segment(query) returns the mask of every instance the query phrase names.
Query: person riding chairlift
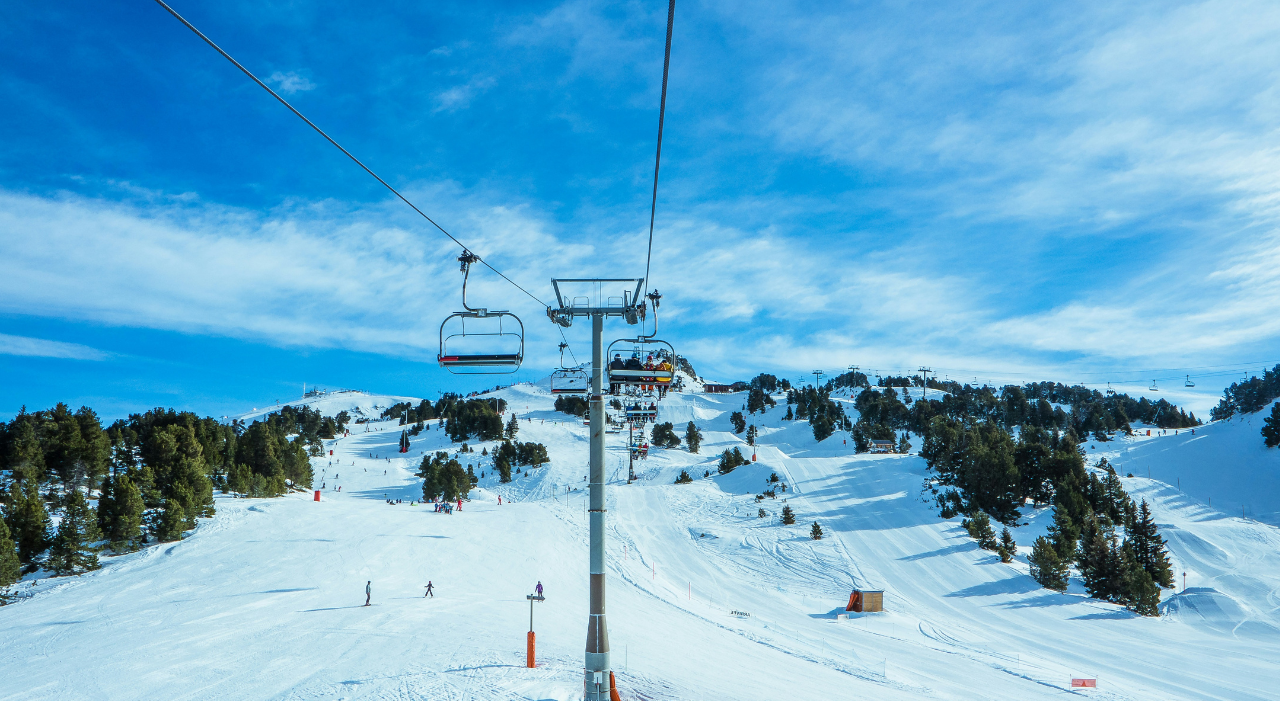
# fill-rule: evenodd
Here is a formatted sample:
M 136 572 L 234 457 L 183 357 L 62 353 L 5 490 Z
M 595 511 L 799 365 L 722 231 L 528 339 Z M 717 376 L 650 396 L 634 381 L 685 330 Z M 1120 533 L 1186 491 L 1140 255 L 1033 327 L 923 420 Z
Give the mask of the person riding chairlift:
M 614 358 L 609 365 L 609 370 L 625 370 L 626 364 L 622 361 L 620 353 L 616 353 Z M 610 394 L 615 395 L 619 393 L 622 384 L 615 382 L 610 382 Z

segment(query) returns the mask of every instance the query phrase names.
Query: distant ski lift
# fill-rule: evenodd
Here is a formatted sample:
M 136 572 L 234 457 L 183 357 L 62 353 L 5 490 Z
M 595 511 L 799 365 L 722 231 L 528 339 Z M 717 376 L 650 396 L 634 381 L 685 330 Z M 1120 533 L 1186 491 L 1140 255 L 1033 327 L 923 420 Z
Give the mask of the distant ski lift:
M 1108 382 L 1106 392 L 1105 392 L 1107 396 L 1115 396 L 1116 394 L 1115 390 L 1112 387 L 1110 382 Z
M 563 356 L 564 352 L 568 347 L 567 343 L 561 342 L 559 347 L 561 356 L 561 367 L 551 374 L 551 394 L 587 394 L 589 390 L 590 377 L 587 371 L 581 366 L 571 368 L 564 365 Z
M 1154 392 L 1158 392 L 1159 390 L 1155 380 L 1153 380 L 1152 384 L 1149 390 Z
M 1188 376 L 1187 374 L 1186 380 L 1184 384 L 1185 387 L 1194 387 L 1196 386 L 1194 382 L 1190 380 L 1189 374 Z
M 440 327 L 438 363 L 453 374 L 506 374 L 516 372 L 522 363 L 524 347 L 524 328 L 519 318 L 510 311 L 468 307 L 466 301 L 466 287 L 471 263 L 479 261 L 478 257 L 465 250 L 459 258 L 464 276 L 462 291 L 462 304 L 464 311 L 456 312 L 445 318 Z
M 624 412 L 628 420 L 635 423 L 643 424 L 656 418 L 656 407 L 648 406 L 641 404 L 636 404 L 624 407 Z

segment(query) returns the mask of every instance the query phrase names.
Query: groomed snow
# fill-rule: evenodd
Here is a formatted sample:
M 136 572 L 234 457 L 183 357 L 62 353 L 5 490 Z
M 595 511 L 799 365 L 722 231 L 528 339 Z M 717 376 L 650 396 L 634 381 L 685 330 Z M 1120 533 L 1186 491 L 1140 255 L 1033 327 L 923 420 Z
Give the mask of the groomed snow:
M 1159 478 L 1176 470 L 1187 490 L 1198 461 L 1181 435 L 1095 446 L 1122 466 L 1150 459 L 1152 474 L 1124 480 L 1133 496 L 1150 500 L 1179 570 L 1189 572 L 1187 593 L 1166 592 L 1164 618 L 1141 618 L 1078 593 L 1041 590 L 1027 575 L 1024 557 L 1006 566 L 921 500 L 925 466 L 917 456 L 855 455 L 839 434 L 818 445 L 804 422 L 783 422 L 784 404 L 747 420 L 762 427 L 757 462 L 725 476 L 701 478 L 726 446 L 751 451 L 731 429 L 727 414 L 742 407 L 744 395 L 673 394 L 660 405 L 659 421 L 697 422 L 705 434 L 701 455 L 655 449 L 638 467 L 642 480 L 626 485 L 625 434 L 609 434 L 609 624 L 614 664 L 623 699 L 1013 699 L 1062 697 L 1074 676 L 1097 677 L 1096 697 L 1115 699 L 1274 699 L 1280 684 L 1280 536 L 1274 526 L 1217 511 Z M 499 486 L 478 452 L 458 456 L 487 474 L 462 510 L 448 516 L 408 502 L 421 497 L 415 473 L 423 451 L 458 450 L 435 428 L 415 437 L 410 456 L 395 453 L 400 429 L 393 421 L 354 426 L 350 436 L 331 442 L 335 455 L 314 461 L 323 501 L 299 494 L 278 499 L 218 499 L 218 514 L 185 539 L 113 559 L 90 575 L 24 583 L 18 590 L 33 597 L 0 609 L 0 699 L 581 699 L 581 670 L 587 617 L 585 488 L 587 433 L 581 421 L 552 411 L 552 397 L 540 386 L 520 385 L 497 392 L 522 419 L 518 439 L 546 443 L 553 463 Z M 1215 465 L 1218 482 L 1258 480 L 1272 456 L 1247 457 L 1258 437 L 1215 425 L 1196 431 L 1244 462 Z M 885 589 L 885 612 L 836 620 L 854 586 Z M 535 611 L 539 667 L 523 667 L 529 591 L 541 579 L 548 597 Z M 319 407 L 327 413 L 360 405 L 367 416 L 405 397 L 329 395 Z M 1024 551 L 1047 524 L 1047 508 L 1014 534 Z M 778 500 L 754 501 L 772 471 L 790 487 Z M 783 497 L 798 514 L 796 526 L 778 525 Z M 682 468 L 699 477 L 690 485 L 671 484 Z M 807 539 L 815 519 L 827 534 L 821 542 Z M 365 580 L 372 580 L 373 607 L 363 608 Z M 1275 513 L 1277 502 L 1259 500 L 1257 512 Z M 437 587 L 435 599 L 422 597 L 428 579 Z

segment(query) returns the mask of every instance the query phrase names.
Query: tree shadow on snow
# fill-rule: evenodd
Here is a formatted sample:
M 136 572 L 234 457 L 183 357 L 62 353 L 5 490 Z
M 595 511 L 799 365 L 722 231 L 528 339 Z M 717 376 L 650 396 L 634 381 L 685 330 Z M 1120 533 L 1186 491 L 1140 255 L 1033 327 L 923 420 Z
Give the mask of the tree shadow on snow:
M 1029 577 L 1023 576 L 1016 576 L 972 586 L 946 594 L 947 597 L 962 597 L 991 596 L 1011 594 L 1023 594 L 1032 592 L 1041 588 L 1039 584 Z
M 938 557 L 950 555 L 977 549 L 977 542 L 969 542 L 940 548 L 932 551 L 901 557 L 898 561 L 917 561 L 933 557 Z
M 1005 608 L 1014 609 L 1069 605 L 1079 603 L 1079 598 L 1074 596 L 1063 593 L 1055 593 L 1047 592 L 1039 596 L 1007 603 L 1002 606 Z
M 1138 618 L 1137 614 L 1121 608 L 1117 608 L 1117 610 L 1113 611 L 1086 614 L 1074 617 L 1069 620 L 1103 620 L 1126 619 Z

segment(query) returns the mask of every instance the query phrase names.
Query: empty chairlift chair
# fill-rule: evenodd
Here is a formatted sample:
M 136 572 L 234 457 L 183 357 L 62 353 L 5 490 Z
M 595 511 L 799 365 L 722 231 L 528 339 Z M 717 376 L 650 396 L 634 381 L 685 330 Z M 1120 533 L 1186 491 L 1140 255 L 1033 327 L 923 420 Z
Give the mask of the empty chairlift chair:
M 441 324 L 438 363 L 453 374 L 504 374 L 516 372 L 522 363 L 524 347 L 524 328 L 519 318 L 510 311 L 468 307 L 466 301 L 466 289 L 470 264 L 480 259 L 466 250 L 459 258 L 464 278 L 462 293 L 462 311 L 449 315 Z
M 589 390 L 590 378 L 589 373 L 581 366 L 572 368 L 564 366 L 563 357 L 564 352 L 568 347 L 567 343 L 561 342 L 559 346 L 561 357 L 560 368 L 552 372 L 550 383 L 552 394 L 587 394 Z

